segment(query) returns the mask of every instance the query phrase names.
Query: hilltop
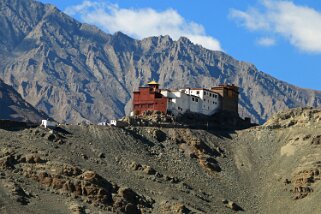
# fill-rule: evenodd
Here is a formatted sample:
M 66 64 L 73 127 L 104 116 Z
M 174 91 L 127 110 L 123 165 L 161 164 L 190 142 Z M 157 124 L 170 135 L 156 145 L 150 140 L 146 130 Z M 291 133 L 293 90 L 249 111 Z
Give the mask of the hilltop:
M 242 117 L 251 117 L 253 122 L 262 124 L 275 112 L 284 109 L 298 107 L 311 106 L 315 107 L 321 104 L 321 92 L 297 87 L 276 79 L 258 70 L 254 65 L 237 60 L 223 52 L 208 50 L 192 43 L 186 37 L 175 41 L 168 36 L 151 37 L 141 40 L 135 40 L 120 32 L 111 35 L 103 32 L 96 27 L 78 22 L 51 5 L 46 5 L 33 0 L 2 0 L 0 6 L 0 76 L 6 84 L 13 86 L 30 104 L 43 111 L 58 121 L 77 122 L 84 120 L 99 122 L 109 119 L 122 117 L 130 110 L 132 92 L 153 78 L 161 84 L 161 88 L 210 87 L 224 83 L 231 83 L 240 87 L 240 113 Z
M 111 213 L 115 212 L 136 213 L 233 213 L 237 210 L 247 213 L 320 213 L 319 198 L 321 187 L 319 150 L 320 152 L 321 110 L 309 109 L 296 109 L 277 114 L 264 125 L 237 131 L 217 130 L 207 131 L 199 129 L 146 127 L 134 126 L 123 128 L 96 126 L 62 126 L 55 134 L 40 127 L 11 132 L 0 129 L 0 166 L 2 170 L 0 182 L 0 205 L 2 213 L 86 213 Z

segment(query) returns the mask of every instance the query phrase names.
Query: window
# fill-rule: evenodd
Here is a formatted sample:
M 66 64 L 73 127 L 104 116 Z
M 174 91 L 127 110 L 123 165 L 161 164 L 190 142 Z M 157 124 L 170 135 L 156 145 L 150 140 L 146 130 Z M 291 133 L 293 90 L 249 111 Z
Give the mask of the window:
M 206 95 L 206 92 L 204 92 L 204 95 Z
M 196 94 L 199 94 L 201 92 L 197 91 Z
M 192 101 L 194 101 L 194 97 L 193 96 Z
M 196 97 L 196 102 L 198 102 L 198 99 Z
M 206 99 L 203 100 L 206 101 Z

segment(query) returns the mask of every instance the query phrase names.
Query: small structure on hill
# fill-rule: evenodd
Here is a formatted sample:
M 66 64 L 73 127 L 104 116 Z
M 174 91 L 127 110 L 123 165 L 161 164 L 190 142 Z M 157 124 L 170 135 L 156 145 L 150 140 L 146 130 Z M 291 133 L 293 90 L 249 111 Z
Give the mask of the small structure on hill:
M 54 121 L 50 119 L 46 119 L 48 120 L 42 120 L 41 126 L 45 127 L 46 128 L 53 128 L 57 127 L 58 124 Z
M 120 120 L 111 120 L 110 123 L 111 126 L 120 127 L 124 127 L 128 126 L 128 123 L 124 121 Z
M 109 124 L 106 122 L 100 122 L 96 125 L 103 126 L 107 126 Z
M 148 83 L 148 87 L 139 87 L 139 91 L 134 91 L 133 102 L 133 111 L 135 115 L 142 114 L 147 111 L 159 111 L 166 114 L 178 115 L 190 112 L 197 113 L 209 116 L 217 112 L 224 111 L 230 112 L 238 115 L 238 102 L 239 88 L 233 84 L 231 85 L 226 84 L 217 86 L 210 89 L 202 88 L 188 88 L 175 90 L 171 89 L 159 89 L 159 84 L 154 81 Z

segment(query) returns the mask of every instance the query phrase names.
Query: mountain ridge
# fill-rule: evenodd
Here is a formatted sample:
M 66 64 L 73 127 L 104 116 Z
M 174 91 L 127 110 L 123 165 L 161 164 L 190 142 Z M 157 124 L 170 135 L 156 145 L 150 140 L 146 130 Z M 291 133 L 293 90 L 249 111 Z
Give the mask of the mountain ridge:
M 183 37 L 176 41 L 167 36 L 151 37 L 140 40 L 136 40 L 120 32 L 110 35 L 93 26 L 79 22 L 50 5 L 46 5 L 32 0 L 25 1 L 19 0 L 6 0 L 1 2 L 0 24 L 7 27 L 0 29 L 0 45 L 5 47 L 0 52 L 0 76 L 7 84 L 11 85 L 30 103 L 59 121 L 78 122 L 85 120 L 96 122 L 122 116 L 130 111 L 132 91 L 145 84 L 152 79 L 158 80 L 162 88 L 199 87 L 209 87 L 224 83 L 232 83 L 240 86 L 240 113 L 243 117 L 248 116 L 252 118 L 254 122 L 262 123 L 270 116 L 277 111 L 288 108 L 308 106 L 316 107 L 321 104 L 321 92 L 308 89 L 302 89 L 286 83 L 260 71 L 252 64 L 236 60 L 232 57 L 220 51 L 212 51 L 191 43 L 188 39 Z M 8 40 L 10 36 L 16 40 Z
M 0 102 L 1 106 L 0 111 L 0 120 L 10 120 L 14 121 L 23 122 L 40 123 L 41 119 L 45 119 L 49 117 L 45 114 L 46 113 L 40 112 L 31 105 L 24 100 L 23 99 L 19 93 L 15 91 L 12 87 L 7 85 L 0 79 Z

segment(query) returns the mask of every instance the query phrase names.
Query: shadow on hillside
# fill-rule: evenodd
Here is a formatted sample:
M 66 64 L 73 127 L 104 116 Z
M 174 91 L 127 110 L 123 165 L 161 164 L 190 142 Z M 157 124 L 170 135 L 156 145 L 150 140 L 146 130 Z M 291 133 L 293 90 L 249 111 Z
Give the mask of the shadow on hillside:
M 66 135 L 71 135 L 72 133 L 61 127 L 55 127 L 54 130 L 55 131 L 61 134 Z
M 13 121 L 9 120 L 0 120 L 0 129 L 3 129 L 9 131 L 20 131 L 25 129 L 37 127 L 38 125 L 36 124 L 24 122 Z
M 214 135 L 219 138 L 224 139 L 222 138 L 232 139 L 232 134 L 235 134 L 236 132 L 236 130 L 231 130 L 221 129 L 217 129 L 214 128 L 210 129 L 202 129 L 204 130 L 213 135 Z
M 238 114 L 233 112 L 231 112 L 221 111 L 211 116 L 201 115 L 203 114 L 188 113 L 178 117 L 176 119 L 177 122 L 184 124 L 188 126 L 192 129 L 200 129 L 212 131 L 214 130 L 221 131 L 233 132 L 236 130 L 240 130 L 249 128 L 258 125 L 256 124 L 251 123 L 250 118 L 246 118 L 244 119 L 240 118 Z
M 128 129 L 122 129 L 127 132 L 128 132 L 128 134 L 132 135 L 135 139 L 139 140 L 144 143 L 144 144 L 149 146 L 151 147 L 155 145 L 154 143 L 149 140 L 145 137 L 134 130 Z
M 237 129 L 229 128 L 219 127 L 215 125 L 211 125 L 203 124 L 204 125 L 196 124 L 191 124 L 187 125 L 179 124 L 160 124 L 156 125 L 135 125 L 129 126 L 132 128 L 124 128 L 124 130 L 137 139 L 149 146 L 154 146 L 154 143 L 150 141 L 136 131 L 135 132 L 135 127 L 148 127 L 155 128 L 160 129 L 158 128 L 173 129 L 177 128 L 181 129 L 202 130 L 203 130 L 217 137 L 222 139 L 226 138 L 228 139 L 232 139 L 232 135 L 236 133 L 237 130 L 243 130 L 241 129 Z

